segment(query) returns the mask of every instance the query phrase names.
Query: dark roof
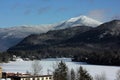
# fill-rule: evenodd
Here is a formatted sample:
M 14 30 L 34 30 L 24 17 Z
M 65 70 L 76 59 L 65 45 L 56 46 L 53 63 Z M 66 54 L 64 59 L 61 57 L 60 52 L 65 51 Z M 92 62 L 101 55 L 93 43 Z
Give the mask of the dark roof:
M 25 78 L 38 77 L 51 77 L 53 75 L 43 75 L 35 76 L 31 75 L 29 76 L 10 76 L 10 78 Z

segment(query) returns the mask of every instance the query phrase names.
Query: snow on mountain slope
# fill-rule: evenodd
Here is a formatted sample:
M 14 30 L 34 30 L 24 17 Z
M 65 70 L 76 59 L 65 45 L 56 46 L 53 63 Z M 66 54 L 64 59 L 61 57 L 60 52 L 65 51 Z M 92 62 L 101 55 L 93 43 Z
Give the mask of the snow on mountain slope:
M 43 33 L 48 31 L 53 28 L 53 25 L 38 25 L 38 26 L 27 26 L 27 25 L 26 26 L 12 27 L 11 28 L 2 28 L 0 29 L 0 33 L 2 33 L 2 34 L 0 34 L 0 36 L 3 39 L 8 37 L 18 37 L 18 38 L 21 38 L 21 37 L 26 37 L 27 35 L 29 35 L 29 34 L 38 34 L 38 33 Z M 2 35 L 2 36 L 1 36 Z
M 81 16 L 73 18 L 72 18 L 68 20 L 57 24 L 41 25 L 37 25 L 29 26 L 27 25 L 23 26 L 19 26 L 8 28 L 0 28 L 0 51 L 2 51 L 6 50 L 12 46 L 16 45 L 16 44 L 22 40 L 22 39 L 31 34 L 35 34 L 44 33 L 50 30 L 62 29 L 71 27 L 76 26 L 93 26 L 93 27 L 97 26 L 101 24 L 101 22 L 99 22 L 90 18 L 89 18 L 85 16 Z
M 98 21 L 97 21 L 93 19 L 86 16 L 77 16 L 79 17 L 70 18 L 69 20 L 65 21 L 61 24 L 55 27 L 55 29 L 62 29 L 70 27 L 79 26 L 88 26 L 95 27 L 100 25 L 101 24 L 103 23 Z
M 0 31 L 0 51 L 3 51 L 14 45 L 15 45 L 22 40 L 22 39 L 31 34 L 35 34 L 44 33 L 48 31 L 54 27 L 54 25 L 40 25 L 36 26 L 21 26 L 17 27 L 5 28 L 1 28 Z

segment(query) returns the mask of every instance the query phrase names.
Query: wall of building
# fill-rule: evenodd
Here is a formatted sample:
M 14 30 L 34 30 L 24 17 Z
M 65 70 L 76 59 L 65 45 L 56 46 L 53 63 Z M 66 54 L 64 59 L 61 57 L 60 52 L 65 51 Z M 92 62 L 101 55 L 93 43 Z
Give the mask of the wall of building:
M 53 77 L 51 76 L 49 77 L 40 77 L 28 78 L 22 78 L 19 80 L 53 80 Z
M 2 78 L 2 68 L 0 66 L 0 78 Z

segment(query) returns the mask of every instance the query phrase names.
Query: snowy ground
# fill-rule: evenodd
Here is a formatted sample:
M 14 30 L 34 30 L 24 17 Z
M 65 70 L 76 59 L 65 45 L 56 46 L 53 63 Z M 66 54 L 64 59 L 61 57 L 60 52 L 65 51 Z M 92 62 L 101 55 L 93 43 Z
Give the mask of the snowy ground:
M 71 60 L 69 59 L 65 60 L 64 58 L 64 60 L 66 64 L 69 68 L 70 69 L 72 68 L 76 70 L 81 66 L 88 70 L 88 71 L 93 77 L 97 74 L 102 74 L 102 73 L 106 74 L 108 80 L 114 80 L 116 75 L 116 73 L 119 69 L 120 71 L 120 67 L 114 66 L 106 66 L 90 65 L 85 63 L 79 62 L 71 62 Z M 31 67 L 31 65 L 33 61 L 19 61 L 19 60 L 15 62 L 5 63 L 1 64 L 1 65 L 3 69 L 3 71 L 10 72 L 17 72 L 26 73 L 26 71 L 30 71 Z M 40 65 L 41 64 L 43 68 L 42 70 L 42 74 L 47 74 L 48 72 L 48 68 L 52 73 L 54 66 L 52 66 L 56 64 L 62 59 L 51 59 L 53 58 L 45 60 L 40 61 Z

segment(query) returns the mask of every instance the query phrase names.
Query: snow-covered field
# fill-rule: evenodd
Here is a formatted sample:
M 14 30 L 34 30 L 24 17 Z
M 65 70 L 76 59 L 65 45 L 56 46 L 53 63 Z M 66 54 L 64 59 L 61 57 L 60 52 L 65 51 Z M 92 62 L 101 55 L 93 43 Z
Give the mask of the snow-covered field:
M 71 62 L 71 60 L 69 59 L 58 59 L 60 58 L 56 59 L 52 59 L 53 58 L 49 59 L 45 59 L 40 61 L 40 65 L 41 64 L 43 68 L 42 70 L 42 74 L 47 74 L 48 72 L 48 68 L 52 73 L 54 66 L 52 65 L 57 65 L 55 64 L 59 63 L 60 60 L 64 60 L 66 64 L 69 68 L 69 69 L 74 68 L 72 69 L 76 70 L 81 66 L 88 70 L 88 71 L 93 77 L 98 74 L 104 74 L 102 73 L 106 74 L 108 80 L 114 80 L 116 76 L 116 73 L 119 69 L 120 71 L 120 67 L 114 66 L 105 66 L 95 65 L 91 65 L 81 62 Z M 3 70 L 3 71 L 10 72 L 15 72 L 26 73 L 26 71 L 30 71 L 31 69 L 31 65 L 33 61 L 25 61 L 19 60 L 21 61 L 17 60 L 19 61 L 13 62 L 0 64 L 2 66 Z

